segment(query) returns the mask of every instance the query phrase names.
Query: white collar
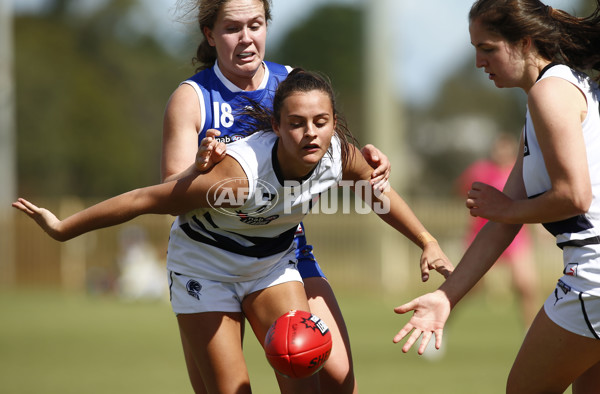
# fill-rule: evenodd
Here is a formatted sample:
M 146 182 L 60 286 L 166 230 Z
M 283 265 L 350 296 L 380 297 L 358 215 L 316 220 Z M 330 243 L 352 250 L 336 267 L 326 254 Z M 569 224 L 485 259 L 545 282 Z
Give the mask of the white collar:
M 237 86 L 225 77 L 220 69 L 218 65 L 218 60 L 214 66 L 214 71 L 218 79 L 232 92 L 242 92 L 243 90 Z M 269 69 L 263 61 L 262 65 L 265 71 L 264 74 L 263 79 L 260 85 L 256 90 L 260 90 L 266 88 L 269 77 Z

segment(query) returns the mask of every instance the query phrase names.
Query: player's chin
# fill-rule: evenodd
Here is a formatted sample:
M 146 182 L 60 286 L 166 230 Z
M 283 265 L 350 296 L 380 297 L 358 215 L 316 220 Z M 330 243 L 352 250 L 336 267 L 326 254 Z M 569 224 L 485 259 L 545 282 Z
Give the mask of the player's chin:
M 307 164 L 316 165 L 323 157 L 325 153 L 326 152 L 319 149 L 304 149 L 302 152 L 302 160 Z
M 307 172 L 308 173 L 310 173 L 318 164 L 321 158 L 305 157 L 304 157 L 302 161 L 303 165 Z

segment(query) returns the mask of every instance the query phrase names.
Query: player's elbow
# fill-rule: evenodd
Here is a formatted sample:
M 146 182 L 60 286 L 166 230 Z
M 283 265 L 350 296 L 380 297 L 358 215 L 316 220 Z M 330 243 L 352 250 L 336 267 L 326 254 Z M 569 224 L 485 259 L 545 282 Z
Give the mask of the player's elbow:
M 573 211 L 572 214 L 577 215 L 584 214 L 588 212 L 591 206 L 593 197 L 591 188 L 589 185 L 584 187 L 578 187 L 570 188 L 565 194 L 565 199 Z
M 588 212 L 591 206 L 592 200 L 592 194 L 590 189 L 588 193 L 579 194 L 574 198 L 572 200 L 573 206 L 575 210 L 577 210 L 578 215 L 579 214 L 584 214 Z
M 50 237 L 57 241 L 61 242 L 65 242 L 71 239 L 72 237 L 63 234 L 57 233 L 47 233 L 51 236 Z

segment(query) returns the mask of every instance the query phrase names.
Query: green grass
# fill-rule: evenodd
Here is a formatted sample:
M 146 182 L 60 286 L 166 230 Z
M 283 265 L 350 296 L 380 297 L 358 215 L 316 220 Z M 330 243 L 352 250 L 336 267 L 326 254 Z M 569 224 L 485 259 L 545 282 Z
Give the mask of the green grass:
M 25 394 L 168 393 L 190 393 L 175 319 L 167 303 L 127 303 L 114 298 L 73 295 L 48 291 L 1 291 L 0 299 L 0 393 Z M 368 294 L 339 294 L 339 298 L 350 332 L 359 388 L 362 393 L 419 393 L 470 394 L 504 393 L 505 380 L 522 338 L 516 307 L 511 300 L 484 301 L 481 296 L 466 299 L 459 305 L 448 324 L 444 341 L 445 351 L 440 359 L 430 359 L 416 355 L 416 350 L 403 355 L 400 344 L 394 345 L 391 339 L 407 320 L 406 316 L 394 315 L 393 307 L 408 300 L 409 296 L 395 297 Z M 249 328 L 245 347 L 254 393 L 278 393 L 273 374 Z

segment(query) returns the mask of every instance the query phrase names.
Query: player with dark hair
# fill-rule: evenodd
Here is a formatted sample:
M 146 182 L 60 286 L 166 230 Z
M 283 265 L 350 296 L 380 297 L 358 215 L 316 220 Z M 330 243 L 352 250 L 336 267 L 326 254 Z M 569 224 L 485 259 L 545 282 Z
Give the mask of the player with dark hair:
M 182 83 L 173 93 L 166 108 L 163 130 L 162 163 L 162 179 L 166 181 L 175 179 L 190 165 L 195 162 L 199 169 L 206 170 L 225 156 L 225 144 L 244 137 L 242 123 L 238 114 L 248 98 L 267 107 L 271 106 L 274 92 L 280 82 L 285 79 L 291 68 L 265 60 L 267 27 L 271 17 L 271 2 L 266 0 L 192 0 L 179 2 L 182 9 L 187 5 L 186 15 L 197 15 L 197 22 L 202 35 L 194 60 L 198 66 L 197 73 Z M 321 317 L 328 325 L 333 335 L 334 345 L 330 359 L 321 373 L 321 384 L 325 392 L 340 393 L 355 393 L 357 389 L 354 373 L 348 332 L 339 306 L 332 289 L 313 253 L 313 246 L 307 243 L 304 226 L 300 225 L 296 235 L 298 266 L 304 282 L 312 312 Z M 382 189 L 387 185 L 390 167 L 387 157 L 370 144 L 363 149 L 364 158 L 375 168 L 371 180 L 375 187 Z M 185 339 L 182 338 L 190 375 L 194 386 L 202 387 L 202 379 L 193 361 L 189 359 Z
M 296 70 L 280 84 L 274 98 L 274 115 L 270 119 L 271 129 L 256 132 L 228 147 L 226 156 L 209 171 L 201 173 L 192 165 L 185 176 L 177 180 L 131 191 L 92 206 L 61 221 L 50 212 L 21 198 L 13 206 L 29 215 L 54 239 L 65 241 L 89 231 L 126 222 L 142 214 L 179 214 L 171 230 L 167 257 L 172 305 L 190 358 L 195 364 L 203 381 L 203 387 L 194 387 L 197 392 L 242 394 L 252 392 L 242 349 L 242 325 L 247 318 L 259 342 L 263 344 L 268 329 L 277 318 L 293 309 L 309 311 L 308 301 L 296 263 L 294 236 L 297 226 L 321 194 L 345 180 L 353 184 L 357 192 L 382 219 L 423 249 L 419 265 L 424 276 L 434 269 L 446 276 L 454 269 L 436 241 L 427 231 L 401 197 L 390 188 L 382 194 L 373 192 L 372 187 L 356 187 L 361 183 L 370 183 L 372 169 L 353 144 L 343 120 L 335 108 L 334 94 L 328 81 L 317 74 Z M 286 379 L 281 390 L 285 393 L 320 393 L 319 373 L 304 379 Z M 252 112 L 265 113 L 256 108 Z
M 423 296 L 397 308 L 395 312 L 404 313 L 414 310 L 414 315 L 394 339 L 395 343 L 409 336 L 402 349 L 406 351 L 424 334 L 418 351 L 422 353 L 434 332 L 439 348 L 444 325 L 452 308 L 476 283 L 494 263 L 525 223 L 540 223 L 556 237 L 557 246 L 563 251 L 564 270 L 555 289 L 549 296 L 530 327 L 508 377 L 506 393 L 563 393 L 571 383 L 574 394 L 597 393 L 600 385 L 600 87 L 584 71 L 600 72 L 600 1 L 591 17 L 578 18 L 534 0 L 479 0 L 473 4 L 469 15 L 471 40 L 476 52 L 476 66 L 484 69 L 496 86 L 521 88 L 528 96 L 526 119 L 520 145 L 520 154 L 503 191 L 476 181 L 467 194 L 466 204 L 472 215 L 491 220 L 480 231 L 453 273 L 437 291 Z

